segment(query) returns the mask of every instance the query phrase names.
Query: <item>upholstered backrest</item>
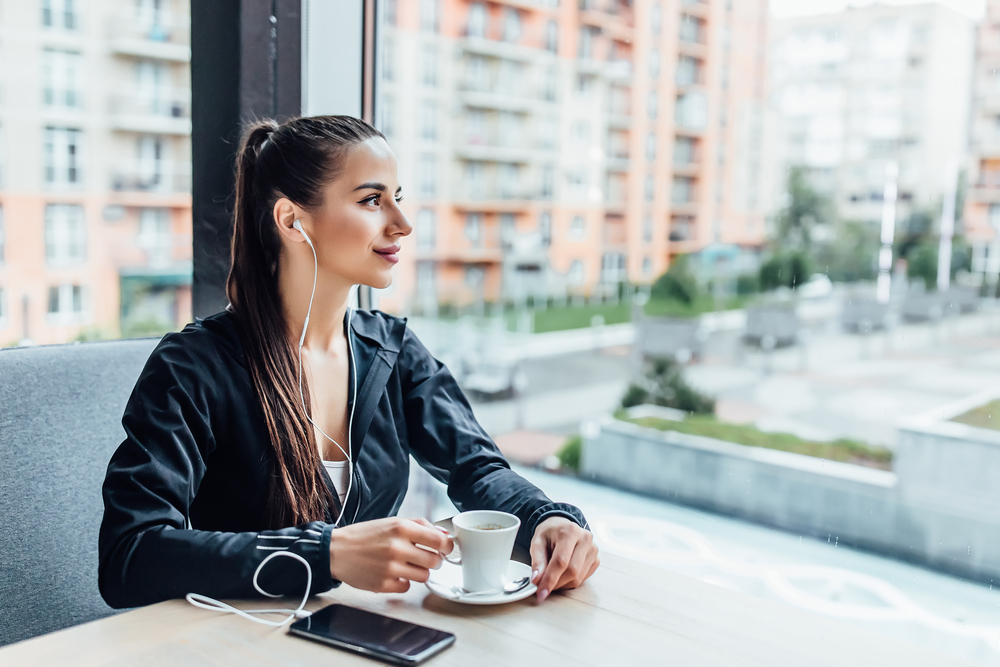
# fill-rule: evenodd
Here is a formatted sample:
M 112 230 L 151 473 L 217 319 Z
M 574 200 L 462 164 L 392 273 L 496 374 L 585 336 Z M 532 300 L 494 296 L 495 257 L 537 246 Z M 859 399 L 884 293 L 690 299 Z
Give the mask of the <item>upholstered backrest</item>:
M 103 509 L 101 487 L 109 459 L 124 435 L 120 420 L 130 392 L 157 339 L 127 340 L 0 350 L 0 646 L 112 614 L 100 596 L 97 583 L 98 533 Z

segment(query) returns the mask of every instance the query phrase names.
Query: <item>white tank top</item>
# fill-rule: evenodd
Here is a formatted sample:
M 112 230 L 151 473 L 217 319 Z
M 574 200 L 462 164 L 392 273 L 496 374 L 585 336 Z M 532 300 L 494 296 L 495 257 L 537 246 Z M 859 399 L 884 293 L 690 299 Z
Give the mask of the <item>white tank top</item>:
M 334 486 L 340 498 L 341 505 L 343 507 L 348 489 L 350 470 L 348 461 L 331 461 L 323 460 L 322 463 Z

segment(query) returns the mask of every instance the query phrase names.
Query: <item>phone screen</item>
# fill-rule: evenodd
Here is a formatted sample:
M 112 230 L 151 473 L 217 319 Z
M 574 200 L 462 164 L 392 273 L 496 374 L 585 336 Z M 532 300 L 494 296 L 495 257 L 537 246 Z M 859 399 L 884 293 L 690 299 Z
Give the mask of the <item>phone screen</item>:
M 451 645 L 456 638 L 453 634 L 340 604 L 332 604 L 293 624 L 290 629 L 291 633 L 346 649 L 399 663 L 414 664 L 433 655 Z

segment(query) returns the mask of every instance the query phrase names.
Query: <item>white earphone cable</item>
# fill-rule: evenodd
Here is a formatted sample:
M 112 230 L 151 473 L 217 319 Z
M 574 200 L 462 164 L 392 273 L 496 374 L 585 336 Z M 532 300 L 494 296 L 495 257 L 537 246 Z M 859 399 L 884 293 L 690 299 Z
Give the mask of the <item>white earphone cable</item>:
M 253 586 L 263 596 L 275 598 L 282 595 L 268 593 L 261 588 L 258 582 L 259 574 L 267 563 L 277 557 L 290 557 L 302 563 L 306 569 L 307 577 L 305 589 L 302 600 L 296 609 L 278 609 L 242 610 L 220 601 L 197 593 L 188 593 L 185 597 L 190 604 L 203 609 L 236 614 L 251 621 L 279 628 L 294 619 L 308 617 L 311 613 L 304 609 L 309 597 L 312 583 L 312 573 L 310 563 L 299 554 L 287 551 L 276 551 L 263 559 L 256 569 L 253 578 Z M 293 226 L 300 231 L 314 254 L 314 279 L 308 307 L 298 347 L 298 379 L 300 398 L 308 421 L 338 448 L 347 458 L 349 474 L 349 480 L 344 502 L 341 503 L 341 511 L 333 525 L 339 524 L 346 510 L 346 499 L 349 497 L 353 482 L 353 462 L 349 451 L 343 449 L 339 443 L 323 431 L 310 417 L 305 405 L 302 381 L 302 349 L 310 317 L 317 284 L 318 270 L 318 260 L 314 246 L 302 228 L 300 223 L 297 219 Z M 351 448 L 351 435 L 355 407 L 357 400 L 357 379 L 356 364 L 350 332 L 353 310 L 349 308 L 346 335 L 352 367 L 353 388 L 351 409 L 348 427 L 348 450 Z M 283 621 L 271 621 L 253 617 L 257 614 L 275 614 L 278 613 L 289 614 Z M 356 520 L 358 509 L 353 516 Z

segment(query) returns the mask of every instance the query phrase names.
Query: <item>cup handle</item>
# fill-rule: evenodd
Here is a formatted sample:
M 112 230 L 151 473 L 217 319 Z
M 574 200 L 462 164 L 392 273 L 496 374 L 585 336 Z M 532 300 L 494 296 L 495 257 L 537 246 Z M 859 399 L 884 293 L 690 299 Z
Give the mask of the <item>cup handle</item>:
M 460 551 L 458 556 L 453 557 L 452 554 L 448 554 L 440 553 L 443 559 L 453 564 L 461 565 L 461 556 Z M 447 532 L 447 535 L 451 538 L 457 546 L 456 535 L 451 532 Z

